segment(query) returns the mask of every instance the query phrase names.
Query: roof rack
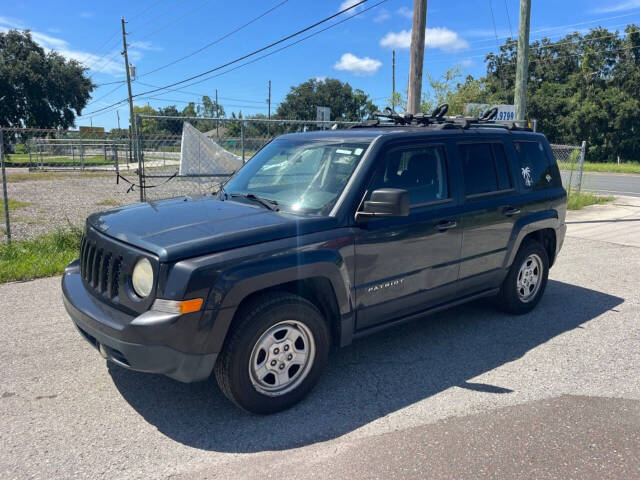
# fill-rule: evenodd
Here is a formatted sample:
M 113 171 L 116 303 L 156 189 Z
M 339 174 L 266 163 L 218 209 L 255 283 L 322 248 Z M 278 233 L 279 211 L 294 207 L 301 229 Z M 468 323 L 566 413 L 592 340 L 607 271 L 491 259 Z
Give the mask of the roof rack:
M 388 107 L 382 112 L 376 112 L 372 114 L 375 119 L 366 121 L 352 126 L 349 128 L 371 128 L 382 127 L 415 126 L 429 127 L 437 129 L 447 129 L 456 128 L 460 129 L 479 128 L 504 128 L 509 130 L 528 131 L 533 130 L 521 121 L 507 121 L 499 122 L 495 121 L 498 111 L 497 107 L 490 108 L 478 117 L 467 117 L 461 116 L 449 117 L 445 116 L 448 110 L 449 105 L 445 103 L 440 105 L 430 114 L 418 113 L 419 114 L 403 113 L 397 113 Z M 382 122 L 380 118 L 388 120 Z

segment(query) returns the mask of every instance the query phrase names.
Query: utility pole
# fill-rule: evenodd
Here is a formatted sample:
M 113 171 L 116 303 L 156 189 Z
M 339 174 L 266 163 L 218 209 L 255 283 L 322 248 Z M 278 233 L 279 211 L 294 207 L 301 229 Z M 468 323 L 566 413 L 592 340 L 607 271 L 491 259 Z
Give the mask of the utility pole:
M 271 118 L 271 80 L 269 80 L 268 83 L 268 120 L 272 119 Z M 270 122 L 268 122 L 267 125 L 268 135 L 270 135 Z
M 117 116 L 118 131 L 119 129 L 120 131 L 120 123 L 119 110 L 116 110 Z
M 218 91 L 216 88 L 215 93 L 215 113 L 216 119 L 219 117 L 218 97 Z M 216 137 L 217 137 L 219 141 L 219 122 L 220 121 L 216 120 Z
M 393 50 L 392 57 L 392 96 L 391 100 L 392 106 L 392 110 L 396 111 L 395 110 L 395 72 L 396 54 L 395 50 Z
M 411 39 L 410 64 L 407 104 L 407 112 L 414 114 L 420 112 L 421 93 L 423 70 L 423 66 L 425 43 L 426 16 L 427 10 L 427 0 L 414 0 L 413 19 Z
M 519 33 L 518 37 L 516 74 L 514 104 L 515 102 L 515 119 L 523 122 L 526 118 L 526 104 L 527 84 L 529 45 L 530 24 L 531 0 L 520 0 Z
M 132 95 L 130 71 L 127 48 L 125 24 L 126 23 L 124 17 L 121 17 L 123 47 L 123 51 L 122 53 L 124 57 L 126 76 L 128 91 L 128 99 L 130 110 L 130 151 L 132 150 L 133 144 L 132 137 L 136 135 L 137 129 L 134 119 L 134 113 Z M 138 172 L 140 184 L 139 191 L 140 189 L 140 201 L 144 203 L 144 193 L 142 183 L 142 167 L 140 155 L 137 155 L 138 163 Z

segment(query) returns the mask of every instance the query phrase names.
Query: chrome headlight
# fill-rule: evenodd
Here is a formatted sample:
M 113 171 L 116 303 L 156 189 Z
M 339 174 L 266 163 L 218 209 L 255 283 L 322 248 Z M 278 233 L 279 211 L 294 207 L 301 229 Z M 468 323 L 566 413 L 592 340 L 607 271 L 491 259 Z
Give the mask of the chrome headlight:
M 149 259 L 143 258 L 136 263 L 133 271 L 132 280 L 133 289 L 137 295 L 144 298 L 150 295 L 153 287 L 154 279 L 153 269 Z

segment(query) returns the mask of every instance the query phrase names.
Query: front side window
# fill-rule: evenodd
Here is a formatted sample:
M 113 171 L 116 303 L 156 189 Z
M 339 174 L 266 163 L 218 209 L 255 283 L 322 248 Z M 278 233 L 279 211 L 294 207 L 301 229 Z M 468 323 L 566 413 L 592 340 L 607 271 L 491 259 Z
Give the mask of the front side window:
M 502 144 L 482 143 L 475 144 L 461 144 L 459 147 L 462 163 L 465 192 L 466 196 L 470 196 L 483 194 L 506 190 L 512 188 L 511 178 L 509 172 L 506 155 Z
M 409 192 L 410 202 L 412 206 L 443 200 L 449 198 L 446 159 L 443 146 L 428 146 L 415 148 L 403 148 L 391 150 L 384 155 L 381 164 L 378 168 L 369 191 L 384 188 L 396 188 L 405 189 Z
M 227 194 L 252 194 L 265 199 L 277 202 L 278 208 L 306 213 L 322 213 L 330 209 L 338 198 L 369 145 L 363 142 L 347 143 L 339 141 L 316 141 L 292 139 L 276 139 L 256 154 L 224 187 Z

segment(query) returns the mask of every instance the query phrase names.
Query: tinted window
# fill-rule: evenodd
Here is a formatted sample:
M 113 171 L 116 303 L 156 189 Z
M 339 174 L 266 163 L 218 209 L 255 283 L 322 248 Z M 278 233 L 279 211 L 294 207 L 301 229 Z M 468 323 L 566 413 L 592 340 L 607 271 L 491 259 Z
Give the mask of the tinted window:
M 560 179 L 555 167 L 555 163 L 550 162 L 543 145 L 539 142 L 521 141 L 519 142 L 514 142 L 519 158 L 523 183 L 526 189 L 539 189 L 557 185 Z
M 499 190 L 498 183 L 491 145 L 492 144 L 464 144 L 459 146 L 462 162 L 463 174 L 466 196 L 491 192 Z
M 414 205 L 436 201 L 449 198 L 445 152 L 442 146 L 405 149 L 398 149 L 390 151 L 384 156 L 383 163 L 377 172 L 371 187 L 370 191 L 381 188 L 399 188 L 408 190 L 410 197 L 410 203 Z
M 497 172 L 498 186 L 500 190 L 503 190 L 512 188 L 512 183 L 505 151 L 503 144 L 492 144 L 494 155 L 495 164 Z

